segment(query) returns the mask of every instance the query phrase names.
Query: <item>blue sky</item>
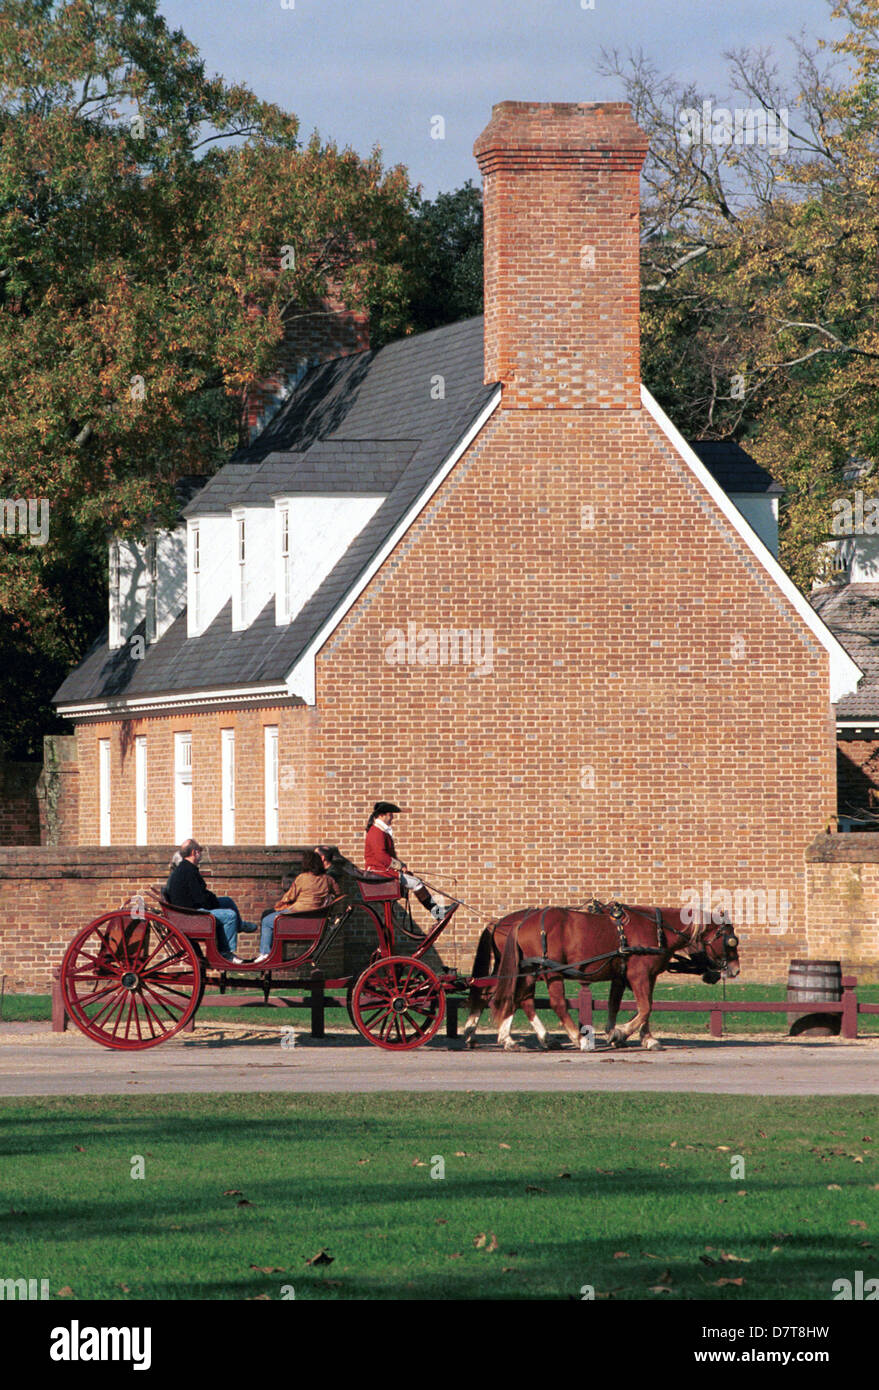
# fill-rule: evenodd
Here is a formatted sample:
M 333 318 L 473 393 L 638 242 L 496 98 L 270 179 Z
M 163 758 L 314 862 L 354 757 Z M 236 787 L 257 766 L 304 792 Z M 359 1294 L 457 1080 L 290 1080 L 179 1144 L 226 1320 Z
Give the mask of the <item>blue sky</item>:
M 614 100 L 624 96 L 617 83 L 596 73 L 601 48 L 641 48 L 660 70 L 693 82 L 720 101 L 730 94 L 723 51 L 744 46 L 772 47 L 783 73 L 792 70 L 789 35 L 832 36 L 843 28 L 830 20 L 829 0 L 740 0 L 722 5 L 702 0 L 593 0 L 594 9 L 581 8 L 585 0 L 294 0 L 294 8 L 282 8 L 291 0 L 160 0 L 160 10 L 170 25 L 181 28 L 200 50 L 208 70 L 248 85 L 259 95 L 297 114 L 305 136 L 314 129 L 363 154 L 379 143 L 386 164 L 404 163 L 429 198 L 479 176 L 471 149 L 495 102 L 503 100 Z M 430 121 L 437 114 L 445 119 L 445 140 L 431 139 Z

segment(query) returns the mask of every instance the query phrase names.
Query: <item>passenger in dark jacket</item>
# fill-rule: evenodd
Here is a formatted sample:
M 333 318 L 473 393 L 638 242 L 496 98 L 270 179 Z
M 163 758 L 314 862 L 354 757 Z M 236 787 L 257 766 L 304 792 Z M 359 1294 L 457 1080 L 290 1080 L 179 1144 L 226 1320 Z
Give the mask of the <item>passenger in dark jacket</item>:
M 202 846 L 194 839 L 189 839 L 182 844 L 172 863 L 170 873 L 164 888 L 164 896 L 173 906 L 210 913 L 218 921 L 218 945 L 221 955 L 233 964 L 242 964 L 241 960 L 235 953 L 239 931 L 257 931 L 257 924 L 242 921 L 240 913 L 233 899 L 225 896 L 219 897 L 209 890 L 198 867 L 204 851 Z

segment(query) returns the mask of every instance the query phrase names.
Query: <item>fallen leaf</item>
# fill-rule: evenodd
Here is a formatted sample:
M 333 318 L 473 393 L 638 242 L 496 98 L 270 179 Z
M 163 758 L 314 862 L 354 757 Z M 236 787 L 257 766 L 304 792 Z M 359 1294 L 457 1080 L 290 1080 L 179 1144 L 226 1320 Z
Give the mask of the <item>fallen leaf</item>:
M 716 1146 L 718 1151 L 725 1152 L 730 1151 L 730 1146 L 719 1145 L 721 1146 Z
M 672 1141 L 669 1146 L 671 1148 L 676 1148 L 678 1145 L 678 1141 Z
M 867 1223 L 862 1220 L 850 1220 L 848 1223 L 850 1226 L 866 1230 L 867 1228 Z
M 864 1161 L 864 1157 L 857 1155 L 850 1155 L 850 1156 L 854 1162 L 862 1164 Z
M 465 1151 L 456 1151 L 454 1156 L 463 1157 L 467 1157 L 471 1155 Z
M 244 1301 L 270 1301 L 270 1294 L 263 1293 L 258 1295 L 252 1296 Z
M 73 1291 L 70 1286 L 64 1286 L 57 1291 L 57 1297 L 73 1297 Z
M 834 1136 L 844 1136 L 845 1132 L 843 1131 L 830 1131 L 829 1133 Z
M 747 1190 L 738 1190 L 735 1195 L 742 1196 L 747 1195 Z
M 771 1248 L 770 1253 L 777 1253 L 782 1251 L 783 1247 L 776 1245 Z
M 510 1145 L 504 1142 L 500 1142 L 499 1145 L 500 1148 L 509 1150 L 511 1147 Z
M 515 1272 L 514 1267 L 508 1266 L 503 1267 L 501 1272 L 504 1273 Z
M 495 1234 L 491 1232 L 489 1243 L 486 1249 L 486 1253 L 492 1253 L 498 1249 L 498 1243 Z
M 666 1269 L 659 1277 L 659 1283 L 670 1284 L 673 1282 L 672 1273 L 670 1269 Z
M 862 1241 L 858 1243 L 858 1248 L 873 1248 L 872 1242 L 866 1241 Z
M 267 1274 L 286 1272 L 285 1267 L 263 1267 L 252 1264 L 248 1268 Z
M 611 1176 L 615 1175 L 613 1170 L 605 1170 L 597 1167 L 595 1171 L 603 1175 L 607 1175 Z
M 483 1233 L 473 1239 L 473 1243 L 476 1248 L 481 1248 L 485 1246 L 487 1241 L 487 1236 Z
M 371 1160 L 368 1158 L 357 1160 L 358 1167 L 366 1164 Z
M 741 1287 L 745 1281 L 744 1276 L 736 1278 L 722 1277 L 715 1281 L 713 1285 L 718 1286 L 733 1285 Z
M 660 1160 L 659 1167 L 667 1170 L 670 1166 L 669 1164 Z
M 74 1146 L 75 1151 L 80 1152 L 85 1152 L 85 1150 L 83 1146 L 77 1145 Z
M 648 1259 L 659 1260 L 664 1258 L 646 1251 L 640 1251 L 641 1255 Z
M 758 1136 L 758 1137 L 765 1138 L 767 1137 L 767 1134 L 763 1131 L 761 1130 L 757 1132 Z
M 841 1185 L 833 1183 L 827 1185 L 827 1190 L 840 1191 L 842 1190 Z
M 537 1193 L 545 1193 L 547 1190 L 539 1186 L 528 1184 L 525 1188 L 526 1193 L 532 1194 Z
M 130 1287 L 123 1284 L 116 1286 L 122 1291 L 126 1293 L 130 1292 Z
M 316 1255 L 305 1261 L 306 1266 L 314 1266 L 327 1265 L 332 1263 L 335 1257 L 330 1256 L 325 1248 L 322 1247 Z
M 740 1257 L 734 1254 L 725 1252 L 721 1250 L 719 1253 L 720 1259 L 725 1262 L 739 1262 L 750 1263 L 752 1259 L 745 1257 Z
M 873 1143 L 872 1137 L 868 1135 L 864 1135 L 861 1142 L 868 1143 Z
M 230 1189 L 223 1192 L 223 1196 L 239 1196 L 243 1195 L 241 1190 L 234 1189 Z
M 563 1170 L 556 1175 L 560 1179 L 571 1179 L 572 1176 L 570 1172 L 566 1170 Z
M 437 1218 L 435 1220 L 435 1224 L 448 1224 L 447 1219 Z
M 455 1252 L 447 1256 L 447 1257 L 451 1259 L 455 1259 L 462 1258 L 461 1252 Z
M 629 1258 L 629 1252 L 619 1251 L 613 1254 L 613 1259 L 618 1259 Z
M 427 1166 L 426 1162 L 421 1160 L 414 1159 L 411 1166 Z
M 667 1294 L 671 1293 L 671 1289 L 666 1285 L 661 1284 L 649 1287 L 650 1292 Z

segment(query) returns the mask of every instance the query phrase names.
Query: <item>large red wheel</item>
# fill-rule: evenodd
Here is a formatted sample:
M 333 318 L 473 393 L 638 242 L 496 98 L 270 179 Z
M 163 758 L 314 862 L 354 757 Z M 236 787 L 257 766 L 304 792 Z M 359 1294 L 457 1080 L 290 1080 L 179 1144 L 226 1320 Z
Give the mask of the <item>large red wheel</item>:
M 445 994 L 435 973 L 421 962 L 402 956 L 392 956 L 379 960 L 368 967 L 354 984 L 351 999 L 351 1012 L 355 1025 L 364 1037 L 377 1046 L 390 1050 L 410 1050 L 427 1042 L 436 1034 L 445 1016 Z
M 205 985 L 201 961 L 193 944 L 167 920 L 148 914 L 139 919 L 124 911 L 107 914 L 82 930 L 69 945 L 61 969 L 61 985 L 66 1011 L 80 1029 L 91 1039 L 113 1049 L 132 1050 L 155 1046 L 179 1032 L 191 1019 L 200 1002 Z

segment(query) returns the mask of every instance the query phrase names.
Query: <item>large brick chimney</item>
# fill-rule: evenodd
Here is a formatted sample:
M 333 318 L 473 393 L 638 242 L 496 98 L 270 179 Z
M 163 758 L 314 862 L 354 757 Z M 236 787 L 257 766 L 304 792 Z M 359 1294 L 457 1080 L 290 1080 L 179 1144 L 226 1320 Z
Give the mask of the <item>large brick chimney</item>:
M 489 124 L 474 144 L 474 152 L 484 177 L 485 237 L 485 381 L 504 383 L 503 406 L 533 409 L 638 408 L 640 404 L 639 275 L 639 176 L 648 140 L 633 120 L 628 103 L 557 103 L 503 102 L 494 106 Z

